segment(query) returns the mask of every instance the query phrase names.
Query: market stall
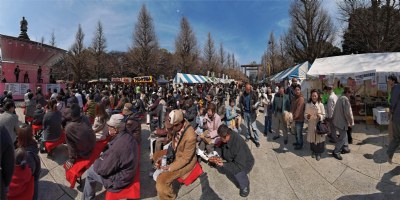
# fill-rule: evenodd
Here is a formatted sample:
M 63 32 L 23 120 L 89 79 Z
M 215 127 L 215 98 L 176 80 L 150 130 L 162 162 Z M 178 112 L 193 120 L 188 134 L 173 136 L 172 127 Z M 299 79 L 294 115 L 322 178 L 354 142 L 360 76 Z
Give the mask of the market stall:
M 184 83 L 191 84 L 203 83 L 210 82 L 210 79 L 207 77 L 200 75 L 185 74 L 181 73 L 177 73 L 174 79 L 173 78 L 173 83 L 176 84 Z
M 351 87 L 355 94 L 355 98 L 352 101 L 353 111 L 354 115 L 367 116 L 372 116 L 377 113 L 387 112 L 387 104 L 386 99 L 388 92 L 387 79 L 388 75 L 393 74 L 400 78 L 400 53 L 369 53 L 367 54 L 356 54 L 323 58 L 316 59 L 307 74 L 309 77 L 314 77 L 307 81 L 313 82 L 314 85 L 319 83 L 321 88 L 325 85 L 332 85 L 335 87 L 340 87 L 347 86 Z M 375 107 L 379 112 L 373 112 Z M 379 117 L 374 116 L 376 120 Z

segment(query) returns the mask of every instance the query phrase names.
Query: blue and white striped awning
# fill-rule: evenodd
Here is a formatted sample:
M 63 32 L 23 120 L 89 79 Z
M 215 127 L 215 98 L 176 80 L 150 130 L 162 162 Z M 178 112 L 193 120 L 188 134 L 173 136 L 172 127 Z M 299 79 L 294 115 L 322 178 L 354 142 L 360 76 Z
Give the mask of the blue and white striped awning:
M 185 74 L 181 73 L 177 73 L 177 75 L 175 77 L 173 82 L 176 84 L 181 83 L 186 83 L 193 84 L 200 83 L 204 83 L 208 82 L 208 79 L 204 76 L 199 75 Z

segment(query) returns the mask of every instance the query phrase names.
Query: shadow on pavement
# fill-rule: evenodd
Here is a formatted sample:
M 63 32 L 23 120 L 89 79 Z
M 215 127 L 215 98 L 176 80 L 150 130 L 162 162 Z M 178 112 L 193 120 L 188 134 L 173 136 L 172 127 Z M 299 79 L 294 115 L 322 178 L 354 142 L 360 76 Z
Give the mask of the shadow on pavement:
M 202 194 L 200 198 L 198 199 L 203 200 L 207 200 L 211 199 L 216 200 L 221 200 L 221 199 L 209 185 L 208 174 L 204 173 L 199 177 L 201 184 Z
M 45 180 L 40 180 L 39 183 L 39 191 L 46 191 L 46 193 L 42 192 L 39 192 L 38 197 L 38 199 L 43 200 L 53 200 L 58 199 L 65 194 L 74 199 L 77 197 L 78 193 L 76 190 L 71 189 L 68 187 L 61 184 L 56 183 Z M 68 190 L 69 191 L 68 193 L 64 192 Z
M 338 200 L 357 199 L 375 199 L 394 200 L 398 200 L 400 196 L 400 188 L 395 182 L 391 181 L 392 178 L 400 175 L 400 166 L 398 166 L 396 167 L 390 171 L 384 174 L 380 182 L 379 181 L 376 187 L 376 189 L 377 189 L 382 192 L 381 193 L 377 193 L 364 195 L 350 195 L 344 196 L 338 199 Z

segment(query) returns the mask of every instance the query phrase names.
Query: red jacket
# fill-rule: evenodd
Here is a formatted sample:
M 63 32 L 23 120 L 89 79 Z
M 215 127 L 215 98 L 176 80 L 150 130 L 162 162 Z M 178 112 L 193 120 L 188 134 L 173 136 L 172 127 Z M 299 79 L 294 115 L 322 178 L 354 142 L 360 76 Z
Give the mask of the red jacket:
M 29 166 L 26 166 L 24 170 L 21 166 L 15 166 L 14 172 L 12 178 L 12 180 L 9 186 L 9 191 L 7 195 L 8 199 L 11 200 L 24 200 L 31 199 L 33 198 L 34 190 L 34 179 L 31 170 Z

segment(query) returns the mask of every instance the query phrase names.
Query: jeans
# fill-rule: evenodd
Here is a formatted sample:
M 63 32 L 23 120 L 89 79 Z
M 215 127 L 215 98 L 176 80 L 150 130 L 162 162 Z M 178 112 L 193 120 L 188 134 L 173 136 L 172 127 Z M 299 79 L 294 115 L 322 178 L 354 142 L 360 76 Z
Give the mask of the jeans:
M 334 153 L 337 154 L 339 153 L 344 149 L 348 148 L 348 144 L 347 131 L 345 130 L 340 129 L 336 127 L 336 129 L 339 133 L 339 138 L 338 136 L 337 141 L 335 146 Z
M 84 191 L 83 192 L 82 196 L 82 200 L 89 200 L 94 199 L 96 190 L 96 183 L 98 182 L 102 184 L 103 184 L 103 182 L 101 176 L 96 173 L 93 168 L 93 164 L 87 171 L 87 177 L 85 181 Z
M 296 138 L 296 142 L 301 148 L 303 145 L 303 136 L 302 131 L 303 133 L 303 128 L 304 122 L 301 122 L 295 121 L 295 128 L 294 132 L 295 131 Z
M 271 131 L 272 129 L 271 130 L 272 124 L 272 116 L 270 115 L 266 116 L 265 117 L 265 121 L 264 126 L 265 124 L 264 129 L 264 134 L 267 134 L 269 132 L 273 132 Z
M 392 133 L 393 131 L 392 139 L 389 145 L 387 150 L 387 154 L 389 158 L 393 158 L 393 156 L 395 152 L 400 145 L 400 125 L 397 118 L 396 121 L 392 118 Z
M 248 139 L 250 138 L 250 134 L 251 130 L 250 129 L 254 130 L 253 131 L 255 143 L 259 141 L 259 137 L 258 133 L 259 131 L 256 125 L 256 121 L 254 118 L 254 122 L 251 118 L 251 114 L 247 112 L 244 112 L 244 120 L 247 128 L 246 135 L 245 134 L 246 139 Z

